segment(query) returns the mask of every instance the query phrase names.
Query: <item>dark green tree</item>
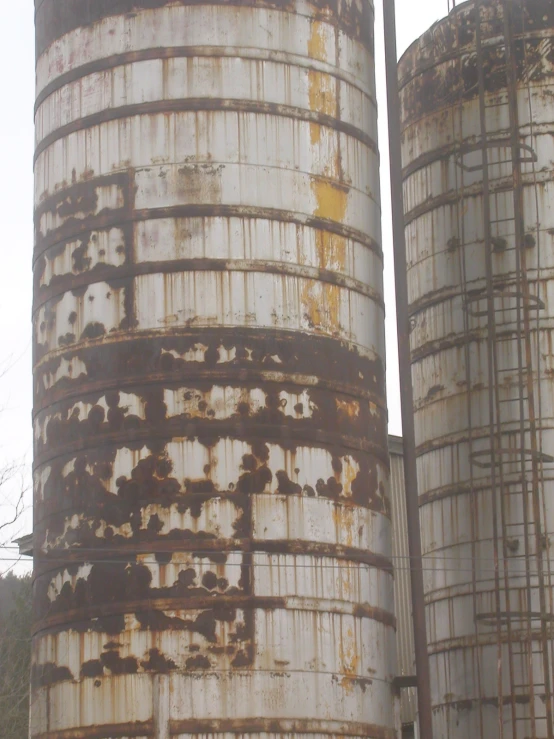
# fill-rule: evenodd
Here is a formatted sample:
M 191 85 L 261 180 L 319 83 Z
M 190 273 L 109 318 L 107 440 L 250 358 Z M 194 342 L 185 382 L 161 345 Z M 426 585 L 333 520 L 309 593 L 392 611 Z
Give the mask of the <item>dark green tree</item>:
M 10 573 L 0 579 L 0 736 L 4 739 L 27 739 L 29 719 L 29 692 L 31 652 L 32 606 L 32 587 L 31 576 L 18 577 Z

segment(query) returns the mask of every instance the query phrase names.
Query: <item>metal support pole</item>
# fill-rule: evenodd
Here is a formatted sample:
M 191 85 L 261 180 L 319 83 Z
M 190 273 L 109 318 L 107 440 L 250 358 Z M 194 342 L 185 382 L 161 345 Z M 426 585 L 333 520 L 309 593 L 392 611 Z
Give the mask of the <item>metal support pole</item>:
M 411 572 L 412 601 L 418 697 L 419 726 L 421 739 L 433 739 L 429 659 L 427 646 L 426 616 L 425 611 L 416 460 L 410 349 L 410 325 L 409 321 L 402 179 L 400 109 L 398 84 L 395 7 L 395 0 L 383 0 L 386 74 L 387 84 L 390 168 L 396 297 L 400 378 L 401 411 L 403 435 L 405 487 Z

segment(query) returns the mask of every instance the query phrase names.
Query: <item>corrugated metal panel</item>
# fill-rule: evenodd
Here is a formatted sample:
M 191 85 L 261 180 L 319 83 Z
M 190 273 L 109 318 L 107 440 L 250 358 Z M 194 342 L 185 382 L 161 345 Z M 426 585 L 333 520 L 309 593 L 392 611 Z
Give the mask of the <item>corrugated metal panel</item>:
M 372 8 L 371 2 L 187 2 L 183 0 L 37 0 L 36 217 L 35 284 L 35 602 L 37 622 L 33 653 L 32 736 L 36 739 L 96 739 L 252 735 L 394 737 L 395 633 L 384 368 L 384 324 Z
M 463 3 L 410 48 L 400 63 L 403 128 L 404 185 L 412 330 L 412 372 L 415 400 L 416 435 L 435 726 L 435 739 L 502 736 L 511 739 L 548 736 L 546 677 L 541 656 L 552 653 L 552 639 L 541 648 L 541 623 L 553 620 L 550 540 L 554 531 L 553 467 L 541 455 L 541 513 L 544 554 L 537 553 L 535 534 L 524 535 L 525 492 L 517 466 L 523 453 L 523 467 L 532 460 L 530 416 L 525 409 L 524 430 L 520 432 L 520 409 L 531 403 L 518 384 L 518 345 L 531 346 L 532 364 L 523 368 L 524 384 L 536 394 L 540 448 L 549 453 L 554 447 L 554 400 L 551 376 L 553 305 L 554 230 L 552 148 L 554 61 L 554 8 L 549 0 L 510 3 L 516 38 L 518 132 L 522 158 L 524 243 L 517 246 L 514 209 L 514 167 L 510 138 L 510 109 L 506 77 L 503 2 L 482 1 L 483 59 L 477 59 L 475 2 Z M 488 138 L 492 245 L 493 310 L 497 334 L 494 367 L 489 362 L 486 272 L 484 184 L 480 139 L 482 135 L 478 94 L 479 66 L 485 71 L 485 134 Z M 526 266 L 525 289 L 538 298 L 531 310 L 532 326 L 524 336 L 516 324 L 517 302 L 531 299 L 516 295 L 516 251 L 524 251 Z M 530 569 L 523 557 L 544 562 L 548 613 L 540 607 L 537 568 Z M 493 389 L 500 399 L 491 418 L 489 368 L 501 379 Z M 490 426 L 495 425 L 495 439 L 501 460 L 491 464 Z
M 410 676 L 416 675 L 412 613 L 410 564 L 405 494 L 402 438 L 389 436 L 389 451 L 391 458 L 391 500 L 392 522 L 392 547 L 395 572 L 394 594 L 395 598 L 395 611 L 397 622 L 397 640 L 399 675 Z M 401 719 L 403 725 L 415 723 L 417 704 L 415 688 L 401 690 Z

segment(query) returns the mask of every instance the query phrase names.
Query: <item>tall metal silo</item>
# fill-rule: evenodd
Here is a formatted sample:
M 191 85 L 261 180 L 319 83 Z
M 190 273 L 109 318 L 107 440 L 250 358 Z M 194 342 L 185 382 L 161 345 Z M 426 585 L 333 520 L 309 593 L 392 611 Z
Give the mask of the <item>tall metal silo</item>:
M 37 0 L 36 225 L 34 328 L 35 452 L 35 610 L 31 736 L 42 739 L 109 739 L 129 737 L 336 736 L 392 739 L 395 654 L 384 374 L 384 330 L 372 4 L 367 0 L 336 2 L 190 2 L 186 0 Z
M 399 66 L 402 111 L 404 184 L 414 403 L 435 732 L 436 739 L 552 737 L 552 683 L 554 611 L 552 581 L 554 518 L 554 412 L 552 331 L 554 323 L 554 162 L 552 136 L 554 117 L 554 6 L 550 0 L 474 0 L 460 5 L 408 49 Z

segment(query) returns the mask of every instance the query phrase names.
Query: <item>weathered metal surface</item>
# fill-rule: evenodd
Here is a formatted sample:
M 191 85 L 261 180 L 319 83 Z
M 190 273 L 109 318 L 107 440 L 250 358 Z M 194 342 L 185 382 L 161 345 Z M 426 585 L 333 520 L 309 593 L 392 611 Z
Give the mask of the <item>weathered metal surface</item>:
M 31 736 L 42 739 L 112 739 L 116 737 L 349 736 L 391 739 L 394 734 L 395 639 L 384 374 L 384 331 L 373 44 L 373 8 L 369 1 L 233 3 L 44 0 L 37 2 L 36 219 L 34 316 L 35 398 L 35 630 Z
M 554 468 L 549 456 L 533 451 L 531 419 L 525 414 L 522 433 L 521 408 L 529 403 L 529 387 L 536 396 L 538 438 L 543 452 L 554 450 L 554 400 L 552 378 L 554 231 L 552 138 L 554 67 L 554 12 L 551 1 L 511 2 L 514 21 L 524 239 L 525 285 L 530 297 L 516 291 L 518 261 L 514 215 L 514 166 L 510 130 L 502 3 L 482 2 L 482 60 L 484 70 L 491 240 L 494 295 L 487 298 L 482 155 L 474 2 L 464 3 L 410 47 L 399 66 L 403 112 L 403 155 L 412 333 L 412 369 L 431 664 L 435 727 L 437 739 L 500 736 L 511 739 L 548 736 L 542 630 L 546 622 L 548 659 L 552 656 L 553 591 L 551 578 Z M 539 453 L 542 554 L 538 552 L 533 520 L 520 495 L 520 463 L 530 469 Z M 502 410 L 494 415 L 502 420 L 494 486 L 491 464 L 490 369 L 499 380 L 495 392 Z M 525 338 L 533 363 L 518 371 L 518 307 L 525 299 L 532 324 Z M 524 563 L 541 559 L 545 569 L 546 613 L 539 603 L 541 585 L 537 571 Z M 495 367 L 490 367 L 488 299 L 495 316 Z M 495 528 L 495 516 L 502 516 L 503 536 Z M 502 501 L 496 493 L 502 483 Z

